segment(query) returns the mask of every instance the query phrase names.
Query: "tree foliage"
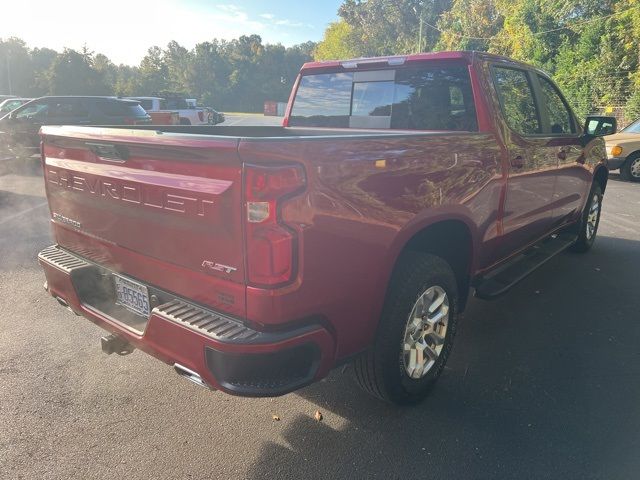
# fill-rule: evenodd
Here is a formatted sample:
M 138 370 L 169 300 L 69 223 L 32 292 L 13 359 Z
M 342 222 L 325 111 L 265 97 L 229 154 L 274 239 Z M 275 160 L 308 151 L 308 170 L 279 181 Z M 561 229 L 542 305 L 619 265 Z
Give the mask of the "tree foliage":
M 190 50 L 172 40 L 164 49 L 158 46 L 150 47 L 138 66 L 116 65 L 105 55 L 84 49 L 80 51 L 66 49 L 60 53 L 47 49 L 29 49 L 23 41 L 15 38 L 0 40 L 0 94 L 11 93 L 27 96 L 36 96 L 60 94 L 93 95 L 147 96 L 162 92 L 174 92 L 198 99 L 203 103 L 224 110 L 261 111 L 265 100 L 286 101 L 294 79 L 302 64 L 311 60 L 316 44 L 311 42 L 286 48 L 281 45 L 264 44 L 259 35 L 248 35 L 229 41 L 216 39 L 198 44 Z
M 528 62 L 545 69 L 555 78 L 579 114 L 602 111 L 612 107 L 616 114 L 626 108 L 626 120 L 640 113 L 640 4 L 636 0 L 346 0 L 339 10 L 340 20 L 329 27 L 314 54 L 320 59 L 413 53 L 417 51 L 458 50 L 477 50 L 500 54 Z M 421 22 L 423 41 L 419 46 Z
M 314 52 L 315 59 L 320 60 L 328 60 L 345 59 L 357 57 L 360 51 L 358 39 L 353 28 L 344 19 L 336 22 L 331 23 L 325 31 L 323 40 L 318 44 Z
M 200 43 L 189 49 L 172 40 L 166 47 L 152 46 L 138 66 L 115 65 L 105 56 L 84 50 L 79 52 L 67 49 L 60 53 L 47 49 L 30 49 L 18 38 L 0 39 L 0 93 L 12 92 L 27 96 L 62 93 L 79 94 L 149 95 L 165 91 L 181 92 L 221 109 L 260 111 L 265 100 L 286 101 L 293 81 L 301 65 L 312 58 L 323 60 L 444 50 L 475 50 L 493 52 L 529 62 L 546 70 L 555 78 L 578 113 L 585 114 L 613 108 L 614 112 L 626 111 L 626 116 L 640 115 L 640 5 L 637 0 L 345 0 L 338 11 L 339 20 L 328 25 L 323 38 L 317 45 L 312 42 L 286 48 L 281 45 L 264 44 L 258 35 L 246 35 L 230 41 L 216 39 Z

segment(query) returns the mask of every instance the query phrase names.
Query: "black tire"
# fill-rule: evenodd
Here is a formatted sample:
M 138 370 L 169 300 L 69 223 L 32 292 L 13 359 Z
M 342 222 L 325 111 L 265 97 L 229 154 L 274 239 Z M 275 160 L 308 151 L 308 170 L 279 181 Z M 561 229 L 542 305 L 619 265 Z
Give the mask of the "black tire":
M 189 119 L 184 118 L 180 118 L 180 125 L 189 126 L 191 125 L 191 123 Z
M 640 152 L 636 152 L 628 156 L 624 163 L 620 168 L 620 174 L 622 179 L 629 181 L 636 182 L 640 182 L 640 174 L 637 173 L 640 166 Z
M 359 385 L 367 392 L 385 401 L 397 404 L 409 404 L 418 402 L 425 398 L 442 372 L 452 347 L 457 324 L 459 299 L 456 278 L 450 266 L 442 259 L 434 255 L 416 252 L 408 252 L 402 255 L 394 272 L 386 298 L 373 346 L 355 360 L 354 371 Z M 409 317 L 416 302 L 429 288 L 438 286 L 445 291 L 449 304 L 446 331 L 440 354 L 422 378 L 414 379 L 410 377 L 405 366 L 403 347 L 405 331 L 409 321 Z
M 596 238 L 602 209 L 602 205 L 603 195 L 601 187 L 598 183 L 594 183 L 592 187 L 583 212 L 579 228 L 578 238 L 571 248 L 572 251 L 579 253 L 584 253 L 590 250 Z M 599 206 L 595 220 L 595 226 L 591 235 L 589 232 L 589 217 L 595 196 L 597 196 L 599 200 Z

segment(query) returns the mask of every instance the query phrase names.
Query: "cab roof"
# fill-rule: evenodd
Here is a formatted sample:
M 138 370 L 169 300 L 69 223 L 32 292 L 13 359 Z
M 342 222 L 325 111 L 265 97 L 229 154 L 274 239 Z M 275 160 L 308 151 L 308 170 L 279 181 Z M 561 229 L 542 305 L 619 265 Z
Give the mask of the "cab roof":
M 482 52 L 472 51 L 442 51 L 440 52 L 433 52 L 403 55 L 357 58 L 346 60 L 337 60 L 310 62 L 305 63 L 302 67 L 300 72 L 303 73 L 310 70 L 323 69 L 337 69 L 352 70 L 376 66 L 399 66 L 412 63 L 424 61 L 449 60 L 461 59 L 470 62 L 475 58 L 480 58 L 484 60 L 500 62 L 508 62 L 525 66 L 531 69 L 531 66 L 504 56 Z

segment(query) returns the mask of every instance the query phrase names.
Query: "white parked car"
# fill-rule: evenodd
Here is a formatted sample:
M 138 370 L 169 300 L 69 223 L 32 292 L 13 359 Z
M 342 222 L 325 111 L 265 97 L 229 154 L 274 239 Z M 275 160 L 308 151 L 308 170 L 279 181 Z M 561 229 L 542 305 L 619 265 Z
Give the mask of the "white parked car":
M 186 99 L 173 98 L 165 99 L 161 97 L 126 97 L 132 99 L 139 101 L 141 106 L 148 112 L 172 110 L 170 111 L 178 111 L 181 125 L 204 125 L 208 124 L 208 115 L 203 109 L 195 107 L 195 104 L 191 105 Z

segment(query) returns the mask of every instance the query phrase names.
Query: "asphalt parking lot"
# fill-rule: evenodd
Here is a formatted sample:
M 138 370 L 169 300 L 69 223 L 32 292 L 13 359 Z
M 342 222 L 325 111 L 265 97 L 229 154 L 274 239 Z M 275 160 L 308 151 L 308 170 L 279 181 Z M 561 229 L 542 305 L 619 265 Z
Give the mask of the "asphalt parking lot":
M 438 385 L 426 402 L 411 408 L 394 408 L 371 398 L 354 386 L 349 368 L 337 370 L 323 382 L 277 399 L 244 399 L 204 390 L 175 375 L 171 368 L 138 351 L 125 357 L 103 355 L 98 345 L 102 330 L 59 306 L 42 288 L 44 278 L 36 261 L 37 251 L 51 244 L 42 182 L 37 172 L 0 176 L 0 421 L 0 478 L 48 479 L 133 478 L 221 478 L 278 479 L 282 478 L 481 479 L 489 478 L 636 479 L 640 470 L 640 282 L 640 184 L 622 183 L 615 174 L 610 178 L 598 239 L 589 255 L 561 254 L 512 290 L 507 296 L 489 303 L 472 299 L 459 330 L 452 356 Z M 316 409 L 323 413 L 322 423 L 313 419 Z

